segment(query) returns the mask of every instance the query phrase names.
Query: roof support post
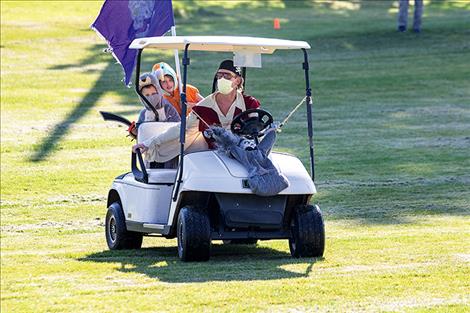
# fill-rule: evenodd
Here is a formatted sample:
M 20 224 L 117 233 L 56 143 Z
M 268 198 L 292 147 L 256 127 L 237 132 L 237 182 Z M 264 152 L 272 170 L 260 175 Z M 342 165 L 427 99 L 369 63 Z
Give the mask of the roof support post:
M 311 173 L 312 181 L 315 181 L 315 173 L 314 166 L 315 168 L 314 155 L 313 129 L 312 103 L 311 96 L 311 91 L 309 77 L 309 70 L 308 55 L 306 49 L 302 48 L 304 56 L 304 60 L 303 67 L 305 73 L 306 91 L 306 99 L 307 113 L 308 133 L 309 145 L 310 155 L 310 159 Z
M 181 100 L 182 112 L 180 130 L 180 147 L 179 168 L 179 172 L 178 177 L 174 191 L 173 197 L 173 201 L 177 201 L 178 192 L 182 181 L 184 153 L 185 140 L 186 128 L 186 120 L 187 104 L 186 97 L 187 75 L 187 67 L 190 63 L 190 60 L 188 56 L 188 49 L 190 44 L 189 43 L 185 45 L 184 55 L 182 60 L 183 66 L 183 88 L 180 95 Z
M 139 90 L 138 85 L 139 87 L 140 68 L 141 64 L 141 56 L 143 49 L 138 49 L 136 57 L 136 64 L 135 81 L 135 89 L 138 94 L 140 93 Z
M 150 107 L 155 115 L 155 121 L 159 121 L 159 115 L 156 109 L 153 105 L 151 105 L 147 98 L 142 94 L 139 88 L 140 71 L 141 63 L 141 57 L 143 50 L 144 49 L 138 49 L 136 59 L 136 63 L 135 84 L 135 90 L 139 97 L 146 103 L 148 107 Z
M 246 67 L 242 67 L 241 70 L 242 70 L 243 86 L 243 90 L 245 90 L 246 76 Z

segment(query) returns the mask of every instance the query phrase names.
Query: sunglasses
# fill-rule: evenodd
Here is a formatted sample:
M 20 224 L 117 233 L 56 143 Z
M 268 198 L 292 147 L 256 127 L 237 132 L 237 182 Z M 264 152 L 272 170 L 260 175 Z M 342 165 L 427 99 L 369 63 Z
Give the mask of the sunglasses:
M 216 75 L 217 79 L 219 79 L 224 78 L 228 80 L 229 80 L 236 76 L 235 75 L 231 73 L 223 72 L 217 72 Z

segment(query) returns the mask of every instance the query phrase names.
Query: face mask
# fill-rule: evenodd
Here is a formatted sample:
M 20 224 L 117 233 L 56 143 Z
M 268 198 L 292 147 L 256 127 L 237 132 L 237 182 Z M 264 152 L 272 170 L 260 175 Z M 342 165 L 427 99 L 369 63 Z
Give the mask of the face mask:
M 232 85 L 232 81 L 224 78 L 222 78 L 217 80 L 217 84 L 219 92 L 226 95 L 230 93 L 233 90 Z
M 162 95 L 157 93 L 156 94 L 145 96 L 148 101 L 152 104 L 152 106 L 156 108 L 156 109 L 160 109 L 162 106 Z M 144 105 L 147 109 L 150 109 L 146 103 L 142 100 L 141 100 Z

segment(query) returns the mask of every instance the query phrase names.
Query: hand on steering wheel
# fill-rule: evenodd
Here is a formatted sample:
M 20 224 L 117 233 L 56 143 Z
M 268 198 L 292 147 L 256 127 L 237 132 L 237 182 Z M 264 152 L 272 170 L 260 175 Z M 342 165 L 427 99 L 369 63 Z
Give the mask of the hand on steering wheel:
M 231 124 L 231 130 L 234 134 L 246 136 L 251 138 L 256 137 L 265 130 L 268 129 L 273 122 L 273 118 L 271 114 L 265 110 L 259 109 L 249 109 L 237 115 L 233 120 Z

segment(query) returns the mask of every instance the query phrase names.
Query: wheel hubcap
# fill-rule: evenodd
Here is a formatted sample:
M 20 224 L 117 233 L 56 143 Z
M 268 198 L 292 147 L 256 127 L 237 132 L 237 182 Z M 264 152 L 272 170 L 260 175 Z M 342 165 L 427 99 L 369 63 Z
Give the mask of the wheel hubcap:
M 178 233 L 178 252 L 180 257 L 182 256 L 183 252 L 183 227 L 182 223 L 180 223 Z
M 289 240 L 289 244 L 291 249 L 291 251 L 296 251 L 296 240 L 297 242 L 296 231 L 297 233 L 295 218 L 294 216 L 291 220 L 290 226 L 291 228 L 291 234 L 292 238 Z
M 109 224 L 109 237 L 113 243 L 115 242 L 117 234 L 116 223 L 116 221 L 113 215 L 110 219 Z
M 296 249 L 296 245 L 295 241 L 292 240 L 290 243 L 293 250 L 295 251 Z

